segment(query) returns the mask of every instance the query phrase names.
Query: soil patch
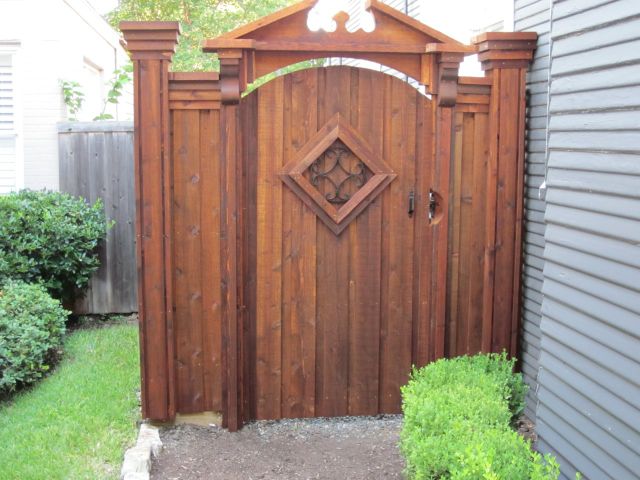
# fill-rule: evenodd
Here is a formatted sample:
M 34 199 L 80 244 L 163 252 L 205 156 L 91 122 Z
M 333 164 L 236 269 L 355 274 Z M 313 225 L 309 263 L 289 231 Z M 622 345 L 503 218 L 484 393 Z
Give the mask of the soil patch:
M 217 427 L 200 427 L 185 425 L 163 429 L 160 434 L 164 445 L 163 451 L 152 467 L 151 478 L 155 480 L 200 479 L 230 480 L 285 479 L 351 479 L 401 479 L 404 463 L 398 450 L 399 434 L 403 418 L 398 416 L 323 418 L 252 422 L 238 432 L 232 433 Z

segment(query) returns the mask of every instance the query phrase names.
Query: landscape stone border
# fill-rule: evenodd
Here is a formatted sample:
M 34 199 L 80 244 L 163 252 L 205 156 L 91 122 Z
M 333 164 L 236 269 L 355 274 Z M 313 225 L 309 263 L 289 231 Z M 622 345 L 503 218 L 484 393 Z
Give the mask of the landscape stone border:
M 123 464 L 121 469 L 120 480 L 148 480 L 150 477 L 151 461 L 152 457 L 158 457 L 162 450 L 162 444 L 159 434 L 159 429 L 152 425 L 143 422 L 140 426 L 136 445 L 125 452 Z

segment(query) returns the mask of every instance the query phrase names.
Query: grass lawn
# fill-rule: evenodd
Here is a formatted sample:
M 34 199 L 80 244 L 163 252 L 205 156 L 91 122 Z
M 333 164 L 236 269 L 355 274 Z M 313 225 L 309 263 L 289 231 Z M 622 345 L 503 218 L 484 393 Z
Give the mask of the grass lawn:
M 136 392 L 139 386 L 138 326 L 123 323 L 110 326 L 82 329 L 73 332 L 66 338 L 64 358 L 52 374 L 31 389 L 12 398 L 10 402 L 0 403 L 0 479 L 52 479 L 118 479 L 124 448 L 134 442 L 136 433 L 135 422 L 138 415 Z

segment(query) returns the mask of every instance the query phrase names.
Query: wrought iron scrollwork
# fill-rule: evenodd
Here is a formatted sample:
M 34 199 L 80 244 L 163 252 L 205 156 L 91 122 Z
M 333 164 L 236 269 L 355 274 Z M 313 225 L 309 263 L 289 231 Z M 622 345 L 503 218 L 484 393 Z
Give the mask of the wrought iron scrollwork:
M 311 183 L 318 188 L 321 180 L 326 180 L 332 186 L 331 191 L 325 194 L 325 198 L 331 203 L 336 204 L 345 204 L 352 196 L 345 190 L 352 181 L 358 188 L 363 186 L 367 180 L 368 169 L 364 163 L 358 159 L 358 162 L 351 168 L 346 162 L 352 154 L 348 148 L 340 143 L 335 143 L 313 162 L 309 168 L 311 175 Z

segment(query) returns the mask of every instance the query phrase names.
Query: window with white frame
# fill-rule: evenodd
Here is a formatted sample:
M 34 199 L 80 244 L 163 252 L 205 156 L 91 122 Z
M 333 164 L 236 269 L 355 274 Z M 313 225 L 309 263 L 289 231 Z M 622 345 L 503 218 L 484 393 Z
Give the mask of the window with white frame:
M 18 176 L 17 120 L 16 105 L 15 58 L 13 52 L 0 50 L 0 194 L 12 191 L 19 187 Z
M 84 121 L 88 121 L 92 120 L 97 116 L 101 114 L 104 106 L 104 77 L 103 70 L 92 62 L 85 58 L 83 69 L 83 78 L 81 83 L 83 92 L 85 95 L 83 105 L 79 115 L 80 119 Z

